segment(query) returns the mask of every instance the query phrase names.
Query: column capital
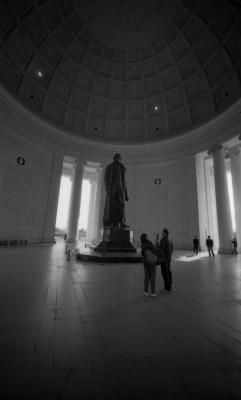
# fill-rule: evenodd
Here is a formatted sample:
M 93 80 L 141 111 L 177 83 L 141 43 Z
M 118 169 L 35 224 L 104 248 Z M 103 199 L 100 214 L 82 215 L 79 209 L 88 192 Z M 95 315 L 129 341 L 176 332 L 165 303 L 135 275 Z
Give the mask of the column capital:
M 238 156 L 240 153 L 240 147 L 238 146 L 237 146 L 230 148 L 229 151 L 230 156 Z
M 229 148 L 224 148 L 224 153 L 225 159 L 229 159 L 231 154 L 229 153 L 231 153 Z
M 220 144 L 213 144 L 208 150 L 208 155 L 212 155 L 216 153 L 218 151 L 222 149 L 224 147 Z
M 83 166 L 84 164 L 82 160 L 74 160 L 73 167 L 74 169 L 80 166 Z

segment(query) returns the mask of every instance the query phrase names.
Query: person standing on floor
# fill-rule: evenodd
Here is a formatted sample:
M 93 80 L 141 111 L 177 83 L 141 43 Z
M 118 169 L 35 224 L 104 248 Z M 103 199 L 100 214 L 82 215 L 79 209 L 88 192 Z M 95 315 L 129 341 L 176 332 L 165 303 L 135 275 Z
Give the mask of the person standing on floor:
M 237 254 L 237 239 L 234 237 L 232 241 L 233 249 L 232 254 L 238 255 Z
M 172 291 L 172 277 L 171 264 L 171 260 L 173 249 L 173 242 L 168 239 L 169 231 L 167 228 L 164 228 L 162 232 L 162 238 L 160 241 L 159 247 L 161 250 L 163 254 L 163 259 L 160 263 L 161 267 L 161 271 L 164 283 L 164 290 L 167 294 L 168 293 Z
M 215 255 L 213 251 L 213 240 L 210 236 L 209 234 L 206 240 L 206 244 L 208 251 L 210 257 L 212 254 L 213 258 Z
M 147 297 L 149 294 L 149 286 L 150 284 L 151 292 L 151 297 L 155 297 L 156 295 L 155 291 L 156 269 L 157 257 L 155 248 L 152 242 L 148 239 L 148 235 L 145 233 L 143 233 L 140 238 L 141 240 L 141 250 L 143 259 L 144 271 L 144 293 Z
M 193 250 L 194 254 L 198 255 L 199 247 L 199 240 L 196 235 L 193 240 Z

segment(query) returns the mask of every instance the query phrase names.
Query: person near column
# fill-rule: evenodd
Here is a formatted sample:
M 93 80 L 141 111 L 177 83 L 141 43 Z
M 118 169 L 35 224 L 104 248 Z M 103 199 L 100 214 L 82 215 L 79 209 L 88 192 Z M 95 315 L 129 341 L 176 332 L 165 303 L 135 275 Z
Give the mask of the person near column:
M 147 297 L 149 294 L 149 285 L 151 289 L 151 297 L 155 297 L 156 295 L 155 289 L 156 273 L 156 266 L 157 260 L 156 251 L 154 246 L 152 242 L 148 239 L 148 235 L 145 233 L 143 233 L 140 238 L 141 242 L 141 248 L 144 270 L 144 293 Z
M 159 247 L 162 251 L 163 255 L 163 259 L 160 263 L 161 267 L 161 271 L 164 283 L 164 292 L 169 294 L 172 290 L 172 277 L 171 264 L 171 260 L 173 249 L 173 242 L 168 239 L 169 231 L 167 228 L 164 228 L 162 232 L 162 238 L 160 241 Z M 163 292 L 163 290 L 160 291 Z
M 208 250 L 209 256 L 215 256 L 215 255 L 213 251 L 213 240 L 210 236 L 209 234 L 206 240 L 206 245 Z
M 199 247 L 199 240 L 196 235 L 193 240 L 193 250 L 194 254 L 198 255 Z
M 237 239 L 234 237 L 232 241 L 233 249 L 232 254 L 238 255 L 237 254 Z

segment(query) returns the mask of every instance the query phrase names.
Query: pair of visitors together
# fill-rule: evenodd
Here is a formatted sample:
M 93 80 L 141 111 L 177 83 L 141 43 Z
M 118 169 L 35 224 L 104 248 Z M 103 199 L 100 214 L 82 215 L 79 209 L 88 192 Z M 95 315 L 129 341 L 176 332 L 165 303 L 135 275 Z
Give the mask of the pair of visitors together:
M 151 296 L 154 297 L 156 296 L 155 290 L 156 282 L 156 267 L 159 263 L 161 267 L 161 272 L 164 283 L 164 289 L 160 292 L 169 293 L 172 291 L 172 279 L 171 264 L 171 260 L 173 249 L 173 243 L 168 239 L 169 232 L 167 228 L 164 228 L 162 232 L 162 237 L 157 247 L 156 248 L 148 238 L 147 234 L 143 233 L 141 236 L 141 247 L 143 260 L 144 270 L 144 291 L 145 295 L 149 295 L 149 284 L 151 288 Z

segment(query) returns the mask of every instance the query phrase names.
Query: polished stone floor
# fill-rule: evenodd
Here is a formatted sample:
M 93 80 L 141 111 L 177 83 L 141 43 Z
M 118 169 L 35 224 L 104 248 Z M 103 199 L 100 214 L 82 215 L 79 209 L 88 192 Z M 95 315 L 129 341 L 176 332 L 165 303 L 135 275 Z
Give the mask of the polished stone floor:
M 241 400 L 241 255 L 219 255 L 210 259 L 205 252 L 195 258 L 186 252 L 174 252 L 172 267 L 174 278 L 175 291 L 171 294 L 158 294 L 156 298 L 146 297 L 143 293 L 143 268 L 141 264 L 106 264 L 79 262 L 72 254 L 70 260 L 66 260 L 65 245 L 62 239 L 58 239 L 56 245 L 0 248 L 0 350 L 1 372 L 0 391 L 2 399 L 51 399 L 55 400 L 76 399 L 140 399 L 145 398 L 189 400 L 223 399 L 230 400 Z M 159 268 L 157 274 L 157 290 L 163 287 Z

